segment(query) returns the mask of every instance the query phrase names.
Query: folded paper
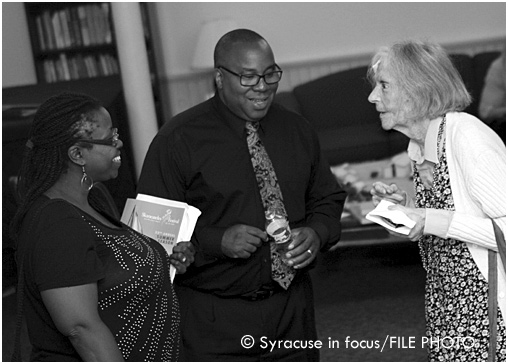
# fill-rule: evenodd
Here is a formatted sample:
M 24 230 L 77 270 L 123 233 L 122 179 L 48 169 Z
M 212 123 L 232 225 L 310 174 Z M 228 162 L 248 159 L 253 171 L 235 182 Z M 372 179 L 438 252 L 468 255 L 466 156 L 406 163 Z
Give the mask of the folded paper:
M 412 220 L 403 212 L 399 210 L 389 210 L 388 207 L 396 204 L 386 200 L 381 200 L 377 207 L 366 215 L 366 219 L 376 223 L 386 228 L 387 229 L 401 234 L 408 235 L 411 229 L 415 226 L 416 222 Z

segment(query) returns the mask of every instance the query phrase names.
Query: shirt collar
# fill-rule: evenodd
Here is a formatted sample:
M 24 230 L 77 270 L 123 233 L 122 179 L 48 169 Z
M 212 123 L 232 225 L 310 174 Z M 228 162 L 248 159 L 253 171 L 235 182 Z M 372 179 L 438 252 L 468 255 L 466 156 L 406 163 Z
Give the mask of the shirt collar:
M 214 107 L 220 116 L 227 126 L 231 128 L 234 132 L 243 137 L 245 130 L 245 124 L 248 121 L 239 117 L 235 114 L 224 104 L 219 95 L 217 91 L 212 100 Z M 263 121 L 266 117 L 259 121 L 260 125 L 259 129 L 263 130 Z
M 426 160 L 436 164 L 438 163 L 437 145 L 437 141 L 440 123 L 443 117 L 439 117 L 430 121 L 425 138 L 423 151 L 421 146 L 411 139 L 408 146 L 408 152 L 409 158 L 417 164 L 422 164 Z

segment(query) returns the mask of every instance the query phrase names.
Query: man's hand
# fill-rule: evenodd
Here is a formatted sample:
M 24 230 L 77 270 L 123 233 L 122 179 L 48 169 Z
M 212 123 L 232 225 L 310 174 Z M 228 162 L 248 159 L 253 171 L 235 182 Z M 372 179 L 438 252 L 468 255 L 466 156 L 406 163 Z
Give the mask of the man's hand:
M 296 269 L 300 269 L 305 267 L 311 263 L 316 257 L 321 245 L 320 239 L 314 230 L 308 227 L 304 227 L 300 228 L 296 228 L 292 230 L 292 234 L 293 242 L 288 246 L 289 251 L 285 254 L 288 259 L 288 265 L 292 266 Z
M 235 225 L 227 229 L 224 234 L 222 240 L 222 252 L 227 256 L 231 258 L 241 258 L 245 259 L 250 257 L 262 244 L 268 238 L 266 232 L 256 227 L 240 224 L 239 225 Z

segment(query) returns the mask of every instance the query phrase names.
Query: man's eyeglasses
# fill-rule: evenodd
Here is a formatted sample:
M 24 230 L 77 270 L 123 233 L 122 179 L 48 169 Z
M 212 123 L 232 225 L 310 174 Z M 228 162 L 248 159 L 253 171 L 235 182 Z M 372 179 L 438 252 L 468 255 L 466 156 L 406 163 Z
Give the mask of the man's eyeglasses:
M 228 69 L 222 66 L 218 66 L 217 68 L 222 69 L 240 78 L 240 85 L 245 86 L 253 87 L 257 85 L 262 78 L 267 85 L 278 83 L 281 79 L 283 71 L 279 70 L 267 73 L 263 75 L 253 74 L 239 74 Z
M 117 147 L 119 136 L 118 129 L 113 127 L 112 132 L 113 130 L 113 136 L 107 139 L 102 139 L 104 140 L 98 139 L 79 139 L 75 142 L 81 142 L 85 143 L 103 145 Z

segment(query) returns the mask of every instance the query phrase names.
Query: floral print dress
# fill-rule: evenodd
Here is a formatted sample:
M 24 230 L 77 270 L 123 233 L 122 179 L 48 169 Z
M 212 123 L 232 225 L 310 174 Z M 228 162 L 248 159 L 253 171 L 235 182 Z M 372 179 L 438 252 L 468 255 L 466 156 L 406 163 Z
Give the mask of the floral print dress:
M 428 352 L 430 361 L 486 361 L 488 356 L 489 338 L 488 303 L 488 283 L 477 267 L 465 243 L 454 239 L 445 239 L 432 235 L 424 235 L 419 242 L 419 248 L 426 274 L 426 291 L 425 295 L 426 317 L 426 334 L 428 338 Z M 433 186 L 425 187 L 415 165 L 413 169 L 416 194 L 415 203 L 417 208 L 431 208 L 455 211 L 446 156 L 446 139 L 442 137 L 445 129 L 446 117 L 440 124 L 437 144 L 439 160 L 433 170 Z M 498 307 L 497 322 L 497 361 L 506 361 L 506 331 L 501 312 Z M 438 149 L 442 142 L 442 150 Z

